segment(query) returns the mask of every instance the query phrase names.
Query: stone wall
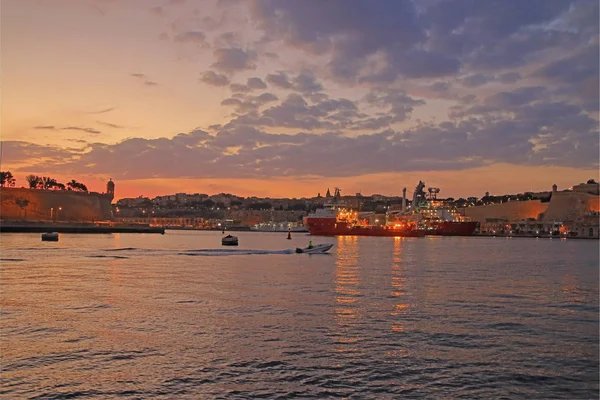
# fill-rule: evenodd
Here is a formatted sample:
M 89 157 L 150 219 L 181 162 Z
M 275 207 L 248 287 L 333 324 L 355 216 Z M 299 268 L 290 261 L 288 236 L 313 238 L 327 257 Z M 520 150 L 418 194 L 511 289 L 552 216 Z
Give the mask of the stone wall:
M 52 220 L 69 221 L 112 220 L 112 209 L 111 204 L 112 196 L 98 193 L 87 193 L 67 191 L 58 191 L 18 188 L 0 188 L 0 219 L 9 220 L 48 221 Z M 25 200 L 29 202 L 26 207 L 19 207 L 18 200 Z
M 485 222 L 487 218 L 494 219 L 499 219 L 511 221 L 515 221 L 523 219 L 532 218 L 537 219 L 548 207 L 549 203 L 543 203 L 539 200 L 531 200 L 527 201 L 512 201 L 504 203 L 479 206 L 467 207 L 461 210 L 464 215 L 474 221 L 481 222 Z
M 542 219 L 549 221 L 575 221 L 590 211 L 600 211 L 600 197 L 598 196 L 583 192 L 553 192 L 548 208 L 544 213 Z
M 465 216 L 471 218 L 473 221 L 484 222 L 488 219 L 494 219 L 512 221 L 517 221 L 530 218 L 546 221 L 574 221 L 580 218 L 589 211 L 600 211 L 600 197 L 591 194 L 580 192 L 553 192 L 550 202 L 543 203 L 539 200 L 521 201 L 514 201 L 503 203 L 472 207 L 461 209 Z

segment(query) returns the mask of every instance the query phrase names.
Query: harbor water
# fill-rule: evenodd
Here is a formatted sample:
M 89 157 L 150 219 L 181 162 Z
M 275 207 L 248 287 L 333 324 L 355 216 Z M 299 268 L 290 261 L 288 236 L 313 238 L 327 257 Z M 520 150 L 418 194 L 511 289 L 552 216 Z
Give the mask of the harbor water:
M 39 234 L 1 234 L 0 348 L 1 398 L 280 398 L 460 398 L 587 399 L 599 397 L 599 244 L 598 240 L 533 239 L 466 237 L 389 238 L 351 237 L 316 237 L 296 232 L 289 241 L 286 233 L 238 232 L 239 247 L 221 247 L 221 232 L 169 231 L 165 234 L 61 234 L 59 242 L 41 242 Z M 294 247 L 305 247 L 310 239 L 315 244 L 331 242 L 336 245 L 325 255 L 295 254 Z

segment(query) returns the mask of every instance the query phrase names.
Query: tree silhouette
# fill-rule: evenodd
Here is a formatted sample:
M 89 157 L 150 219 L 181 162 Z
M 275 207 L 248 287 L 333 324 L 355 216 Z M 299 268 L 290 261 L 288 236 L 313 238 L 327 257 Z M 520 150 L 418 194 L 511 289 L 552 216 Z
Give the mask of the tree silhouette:
M 15 179 L 10 171 L 3 171 L 1 172 L 0 173 L 0 183 L 2 187 L 14 187 L 15 185 L 16 180 Z
M 82 184 L 73 179 L 69 182 L 67 184 L 68 189 L 74 191 L 79 191 L 88 192 L 86 185 Z
M 41 178 L 38 176 L 32 174 L 25 177 L 29 185 L 30 190 L 31 189 L 35 189 L 42 186 L 42 178 Z
M 47 189 L 46 190 L 54 188 L 58 183 L 55 179 L 48 177 L 43 177 L 42 179 L 43 185 L 43 189 Z

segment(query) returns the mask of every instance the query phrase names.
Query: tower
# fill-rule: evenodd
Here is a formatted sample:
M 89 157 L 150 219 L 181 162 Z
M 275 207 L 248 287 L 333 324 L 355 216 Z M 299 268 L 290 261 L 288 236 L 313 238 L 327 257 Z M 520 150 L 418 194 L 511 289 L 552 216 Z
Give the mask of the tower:
M 554 184 L 552 186 L 552 192 L 557 192 L 557 186 L 558 185 Z
M 402 212 L 405 213 L 406 211 L 406 197 L 407 187 L 403 188 L 402 205 Z
M 114 181 L 113 183 L 112 179 L 111 177 L 107 183 L 107 189 L 106 193 L 109 197 L 110 195 L 111 201 L 114 197 L 115 187 Z

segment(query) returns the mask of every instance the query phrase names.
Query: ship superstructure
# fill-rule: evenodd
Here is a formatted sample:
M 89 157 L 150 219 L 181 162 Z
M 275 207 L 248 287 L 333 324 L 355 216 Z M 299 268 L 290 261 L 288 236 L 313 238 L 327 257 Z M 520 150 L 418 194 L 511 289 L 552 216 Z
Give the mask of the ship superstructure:
M 471 221 L 448 202 L 444 200 L 438 200 L 437 196 L 440 191 L 440 188 L 430 187 L 425 193 L 425 183 L 420 181 L 415 189 L 410 212 L 408 216 L 416 217 L 421 228 L 426 230 L 427 234 L 453 236 L 468 236 L 473 234 L 478 227 L 478 223 Z

